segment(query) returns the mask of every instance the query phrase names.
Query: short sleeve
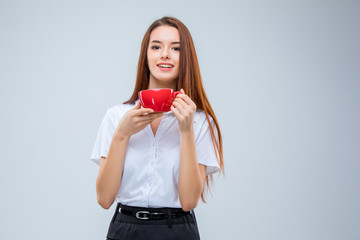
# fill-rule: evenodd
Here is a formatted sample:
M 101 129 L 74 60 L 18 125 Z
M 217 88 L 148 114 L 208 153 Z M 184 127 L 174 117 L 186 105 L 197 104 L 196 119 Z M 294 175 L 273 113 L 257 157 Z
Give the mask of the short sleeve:
M 101 156 L 107 157 L 108 151 L 116 128 L 116 123 L 115 123 L 111 114 L 110 110 L 107 110 L 99 128 L 97 136 L 93 150 L 91 156 L 91 161 L 92 161 L 99 165 L 101 160 Z
M 217 151 L 215 151 L 212 141 L 211 135 L 208 122 L 204 116 L 205 119 L 201 122 L 202 125 L 199 130 L 199 133 L 196 139 L 196 148 L 198 160 L 198 163 L 207 166 L 206 175 L 214 174 L 215 173 L 220 171 L 221 169 L 218 162 L 217 157 Z M 218 140 L 217 129 L 216 131 L 216 126 L 212 118 L 209 116 L 211 120 L 212 127 L 213 127 L 216 139 Z

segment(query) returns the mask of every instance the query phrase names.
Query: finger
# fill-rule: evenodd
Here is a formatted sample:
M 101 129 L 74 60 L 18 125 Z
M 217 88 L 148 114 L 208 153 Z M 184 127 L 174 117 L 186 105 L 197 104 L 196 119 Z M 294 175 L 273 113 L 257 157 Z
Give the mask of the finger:
M 152 114 L 148 114 L 139 116 L 141 121 L 153 120 L 164 115 L 164 113 L 150 113 Z
M 178 99 L 182 99 L 183 100 L 188 104 L 196 108 L 196 104 L 192 101 L 190 97 L 185 94 L 178 94 L 177 97 Z
M 174 100 L 173 105 L 174 107 L 179 110 L 182 115 L 184 115 L 186 110 L 185 109 L 179 102 L 175 102 Z
M 154 117 L 147 120 L 147 122 L 151 123 L 151 122 L 160 117 L 162 116 L 156 116 L 158 117 Z
M 142 115 L 150 113 L 153 113 L 154 111 L 153 109 L 149 108 L 143 108 L 141 109 L 135 110 L 135 115 Z
M 171 106 L 171 110 L 178 119 L 182 116 L 174 106 Z
M 154 121 L 156 119 L 154 118 L 150 119 L 149 119 L 142 121 L 140 121 L 141 123 L 147 125 Z
M 151 115 L 144 117 L 144 119 L 153 120 L 155 119 L 163 116 L 163 114 L 151 114 Z
M 179 98 L 180 99 L 176 99 L 175 103 L 176 102 L 180 104 L 179 106 L 180 107 L 176 106 L 183 115 L 187 112 L 192 111 L 191 106 L 181 99 Z
M 176 102 L 177 102 L 181 104 L 184 108 L 188 106 L 189 104 L 185 102 L 182 98 L 178 98 L 173 101 Z
M 141 108 L 141 104 L 139 100 L 133 109 L 140 109 Z

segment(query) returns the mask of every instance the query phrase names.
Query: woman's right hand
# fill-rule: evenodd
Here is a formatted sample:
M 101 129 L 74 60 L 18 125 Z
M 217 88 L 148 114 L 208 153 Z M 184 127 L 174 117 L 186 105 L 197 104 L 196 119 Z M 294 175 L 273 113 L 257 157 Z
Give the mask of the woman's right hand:
M 122 118 L 119 123 L 115 132 L 119 137 L 129 137 L 134 134 L 142 130 L 156 118 L 160 117 L 164 115 L 164 113 L 160 112 L 158 113 L 149 108 L 141 108 L 141 105 L 139 100 L 135 107 L 127 112 Z

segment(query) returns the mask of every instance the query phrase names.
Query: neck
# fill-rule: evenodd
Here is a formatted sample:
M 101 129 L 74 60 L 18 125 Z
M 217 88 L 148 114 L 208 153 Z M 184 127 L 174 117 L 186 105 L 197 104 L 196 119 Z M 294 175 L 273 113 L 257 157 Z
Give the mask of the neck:
M 160 82 L 155 80 L 150 77 L 148 89 L 152 89 L 165 88 L 169 88 L 174 90 L 175 92 L 176 90 L 176 81 L 170 82 L 171 83 L 166 83 Z

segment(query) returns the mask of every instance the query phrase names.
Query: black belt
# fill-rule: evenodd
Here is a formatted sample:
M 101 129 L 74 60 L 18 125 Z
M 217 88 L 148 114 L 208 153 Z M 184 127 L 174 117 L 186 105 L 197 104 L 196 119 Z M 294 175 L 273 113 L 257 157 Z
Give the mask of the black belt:
M 147 208 L 136 210 L 124 209 L 124 205 L 123 208 L 121 208 L 120 212 L 124 214 L 133 216 L 139 219 L 146 220 L 153 220 L 170 219 L 168 218 L 174 219 L 186 215 L 190 215 L 191 213 L 190 211 L 186 212 L 187 211 L 177 210 L 179 209 L 174 210 L 169 208 L 168 209 L 164 209 L 162 208 L 163 211 L 157 211 L 153 209 L 145 209 Z

